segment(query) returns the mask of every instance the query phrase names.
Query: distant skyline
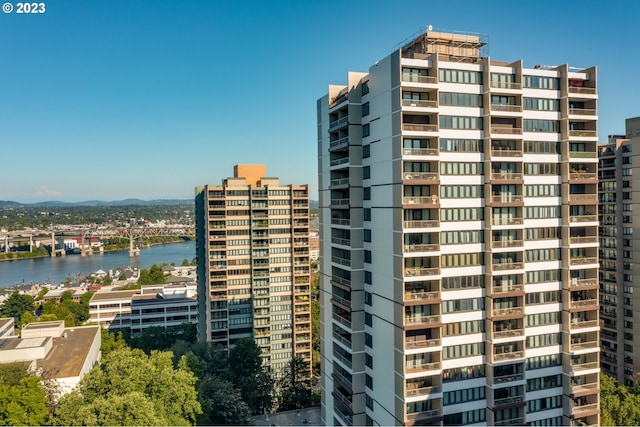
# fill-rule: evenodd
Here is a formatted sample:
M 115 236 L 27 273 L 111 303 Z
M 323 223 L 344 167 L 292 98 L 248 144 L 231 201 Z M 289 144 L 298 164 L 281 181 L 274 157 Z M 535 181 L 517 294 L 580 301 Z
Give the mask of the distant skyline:
M 46 2 L 46 13 L 39 15 L 0 14 L 1 65 L 0 120 L 0 199 L 28 203 L 50 200 L 62 201 L 193 198 L 195 186 L 218 183 L 232 174 L 236 163 L 265 163 L 268 175 L 279 177 L 282 184 L 310 184 L 310 197 L 317 200 L 317 145 L 316 100 L 326 93 L 328 84 L 345 84 L 347 71 L 365 71 L 429 24 L 436 30 L 487 34 L 492 59 L 511 61 L 522 59 L 528 68 L 536 64 L 598 67 L 599 141 L 606 142 L 607 135 L 624 133 L 624 119 L 640 115 L 637 98 L 640 90 L 635 70 L 639 69 L 636 22 L 640 9 L 639 1 L 597 2 L 571 1 L 474 1 L 438 2 L 427 0 L 329 1 L 246 1 L 59 0 Z

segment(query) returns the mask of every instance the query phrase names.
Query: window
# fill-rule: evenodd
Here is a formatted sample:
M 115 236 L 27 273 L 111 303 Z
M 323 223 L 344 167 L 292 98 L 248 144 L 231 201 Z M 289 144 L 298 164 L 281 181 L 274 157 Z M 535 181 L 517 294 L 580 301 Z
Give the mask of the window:
M 448 69 L 444 69 L 440 68 L 439 71 L 439 78 L 440 82 L 462 83 L 469 84 L 482 84 L 482 73 L 475 71 L 460 70 Z
M 480 275 L 473 276 L 451 277 L 442 277 L 442 286 L 443 290 L 460 289 L 465 289 L 480 288 L 484 287 L 484 276 Z
M 465 389 L 448 392 L 443 393 L 443 406 L 453 405 L 454 404 L 472 401 L 485 399 L 486 387 L 477 387 L 475 388 Z
M 561 259 L 561 250 L 558 248 L 551 249 L 547 248 L 548 249 L 541 249 L 525 250 L 525 261 L 529 262 L 556 261 Z
M 539 399 L 531 400 L 527 401 L 527 413 L 531 413 L 550 409 L 562 407 L 562 395 L 555 395 L 557 396 L 546 397 Z
M 363 190 L 363 200 L 371 200 L 371 188 L 369 187 L 364 187 Z
M 364 166 L 363 169 L 363 179 L 370 179 L 371 175 L 370 168 L 370 166 Z
M 362 117 L 369 115 L 370 111 L 370 106 L 369 102 L 365 102 L 367 103 L 362 104 Z
M 365 304 L 371 306 L 372 304 L 372 295 L 370 292 L 366 292 L 365 290 L 364 296 L 364 300 Z
M 365 324 L 368 326 L 372 327 L 372 317 L 371 313 L 365 312 Z
M 559 100 L 555 99 L 535 98 L 531 98 L 523 97 L 523 110 L 533 110 L 556 111 L 560 111 Z
M 445 231 L 441 232 L 441 244 L 456 244 L 479 243 L 484 243 L 484 230 L 476 230 L 474 231 Z
M 485 331 L 484 324 L 484 320 L 475 320 L 473 321 L 469 321 L 453 323 L 445 324 L 442 326 L 443 336 L 453 336 L 464 335 L 468 334 L 481 333 Z
M 537 185 L 524 185 L 524 192 L 526 197 L 561 197 L 561 186 L 557 184 L 539 184 Z
M 446 415 L 443 418 L 443 424 L 451 426 L 464 425 L 477 423 L 481 423 L 486 421 L 486 409 L 477 409 L 464 412 Z
M 440 92 L 440 105 L 449 106 L 477 107 L 482 107 L 482 95 L 475 94 L 459 93 Z
M 372 240 L 372 230 L 368 229 L 364 229 L 364 242 L 371 242 Z
M 483 265 L 484 261 L 484 253 L 461 253 L 455 254 L 442 255 L 442 268 L 453 267 L 459 267 L 479 265 Z
M 370 348 L 372 348 L 372 335 L 369 334 L 365 332 L 365 345 Z
M 365 384 L 369 389 L 373 390 L 373 379 L 370 375 L 366 374 L 365 375 Z
M 548 141 L 524 141 L 524 149 L 525 153 L 541 153 L 560 154 L 560 145 L 558 142 Z
M 526 295 L 526 305 L 543 304 L 556 303 L 561 301 L 560 295 L 560 291 L 542 291 L 544 292 L 528 293 Z
M 562 360 L 560 355 L 556 354 L 552 354 L 550 355 L 546 355 L 527 358 L 526 363 L 526 370 L 530 370 L 539 369 L 556 366 L 562 366 Z
M 534 119 L 523 119 L 523 131 L 528 132 L 547 132 L 556 133 L 560 131 L 559 121 L 550 120 Z
M 362 138 L 370 136 L 370 124 L 367 123 L 367 124 L 362 125 Z
M 364 271 L 364 282 L 367 284 L 372 284 L 372 273 L 369 271 Z
M 362 83 L 361 88 L 361 94 L 364 95 L 368 94 L 369 92 L 369 85 L 368 81 L 366 81 Z
M 369 208 L 363 208 L 363 220 L 366 221 L 371 221 L 371 209 Z
M 369 250 L 364 250 L 364 262 L 371 264 L 372 262 L 372 252 Z
M 483 152 L 483 140 L 461 139 L 440 139 L 440 150 L 450 152 Z
M 484 186 L 480 185 L 442 185 L 441 187 L 440 196 L 443 198 L 480 198 L 484 197 Z
M 453 116 L 440 116 L 440 127 L 443 129 L 483 129 L 483 117 Z
M 482 310 L 484 309 L 484 298 L 471 298 L 469 299 L 464 299 L 444 301 L 442 303 L 442 313 L 464 312 Z
M 445 369 L 443 370 L 442 379 L 443 383 L 452 382 L 476 378 L 480 378 L 485 377 L 485 365 L 473 365 L 471 366 L 467 366 L 455 368 Z
M 485 354 L 485 346 L 484 341 L 480 343 L 465 344 L 450 346 L 444 346 L 442 352 L 444 360 L 464 357 L 468 357 Z
M 458 221 L 478 221 L 484 219 L 484 213 L 483 208 L 445 208 L 441 210 L 441 222 Z
M 561 170 L 560 164 L 556 163 L 525 163 L 525 175 L 559 175 Z
M 550 312 L 546 313 L 530 314 L 525 317 L 525 326 L 539 326 L 555 324 L 562 324 L 561 312 Z
M 443 175 L 483 175 L 483 163 L 458 162 L 440 162 L 440 173 Z
M 545 389 L 549 388 L 562 387 L 562 375 L 553 375 L 551 376 L 527 379 L 526 391 L 530 392 L 528 391 L 533 391 Z
M 530 206 L 524 208 L 524 218 L 527 219 L 557 218 L 561 217 L 561 206 Z
M 362 151 L 363 155 L 363 158 L 369 158 L 370 156 L 370 145 L 363 145 Z
M 371 397 L 367 394 L 365 394 L 365 401 L 366 407 L 372 410 L 373 410 L 373 398 Z M 373 425 L 372 423 L 371 425 Z
M 556 333 L 548 333 L 550 334 L 545 334 L 530 336 L 527 337 L 526 342 L 527 348 L 535 348 L 552 346 L 561 344 L 560 338 L 560 334 Z
M 559 78 L 535 76 L 525 75 L 523 77 L 523 85 L 525 88 L 548 89 L 558 90 L 560 86 L 559 85 Z

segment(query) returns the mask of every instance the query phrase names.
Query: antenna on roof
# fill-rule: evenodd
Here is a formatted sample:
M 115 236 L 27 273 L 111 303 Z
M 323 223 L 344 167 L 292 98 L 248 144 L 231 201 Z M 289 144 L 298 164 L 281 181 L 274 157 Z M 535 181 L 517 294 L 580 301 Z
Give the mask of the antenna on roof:
M 427 27 L 427 31 L 432 31 L 433 28 L 432 25 L 428 25 Z

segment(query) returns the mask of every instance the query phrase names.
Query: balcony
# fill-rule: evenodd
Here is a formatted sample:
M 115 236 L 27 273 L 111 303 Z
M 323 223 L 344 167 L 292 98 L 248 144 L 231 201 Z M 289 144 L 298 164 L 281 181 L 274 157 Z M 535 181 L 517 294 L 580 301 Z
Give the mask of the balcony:
M 520 395 L 516 396 L 508 397 L 506 398 L 494 399 L 494 402 L 493 407 L 505 406 L 517 404 L 525 402 L 524 401 L 524 397 L 523 395 Z
M 507 420 L 495 421 L 493 426 L 508 426 L 523 425 L 524 423 L 524 417 L 516 417 L 518 418 L 514 418 Z
M 494 157 L 522 157 L 523 155 L 522 151 L 521 150 L 499 149 L 492 149 L 491 152 L 491 156 Z
M 435 76 L 426 76 L 415 74 L 403 74 L 402 77 L 402 82 L 418 83 L 435 84 L 438 82 L 437 77 Z
M 334 150 L 339 148 L 343 148 L 349 145 L 349 138 L 347 137 L 343 137 L 343 138 L 336 140 L 330 142 L 329 147 L 330 150 Z
M 524 292 L 524 285 L 522 284 L 513 284 L 511 285 L 497 286 L 493 286 L 492 290 L 494 295 L 498 294 L 515 293 L 519 293 Z
M 335 120 L 329 123 L 329 129 L 330 131 L 335 130 L 348 124 L 348 115 L 337 120 Z
M 597 156 L 596 152 L 578 151 L 570 151 L 569 153 L 569 157 L 572 158 L 596 158 Z M 580 131 L 575 131 L 578 132 L 582 132 Z
M 523 174 L 521 173 L 509 171 L 492 171 L 491 175 L 491 179 L 494 180 L 522 180 L 523 178 Z
M 409 364 L 405 366 L 405 373 L 415 373 L 427 371 L 439 370 L 441 367 L 441 362 L 433 362 L 431 363 L 417 363 Z
M 404 172 L 402 177 L 403 181 L 435 181 L 439 180 L 439 174 L 436 172 Z
M 583 308 L 594 307 L 598 307 L 599 303 L 598 299 L 582 299 L 584 300 L 580 300 L 570 301 L 570 309 Z
M 505 308 L 493 309 L 492 312 L 493 318 L 499 317 L 514 316 L 523 315 L 524 313 L 524 307 L 507 307 L 509 308 Z
M 411 155 L 412 156 L 434 156 L 439 154 L 439 150 L 436 148 L 405 148 L 407 147 L 403 148 L 403 155 L 407 156 Z
M 518 90 L 522 89 L 522 87 L 521 83 L 511 82 L 495 81 L 491 81 L 490 83 L 490 87 L 496 89 L 501 89 Z
M 522 262 L 505 262 L 501 263 L 494 263 L 492 266 L 492 270 L 495 271 L 518 270 L 524 268 L 524 263 Z
M 417 315 L 405 316 L 405 326 L 414 325 L 418 325 L 439 324 L 440 322 L 440 315 L 427 315 L 415 314 Z
M 573 222 L 577 222 L 581 223 L 588 222 L 598 222 L 598 218 L 597 215 L 594 215 L 587 214 L 583 215 L 576 215 L 570 216 L 570 221 Z
M 572 257 L 570 260 L 570 265 L 573 266 L 577 265 L 594 264 L 598 264 L 598 258 L 596 257 L 584 257 L 580 256 L 582 257 Z
M 336 237 L 332 237 L 331 239 L 331 243 L 345 246 L 349 246 L 351 242 L 350 239 Z
M 427 396 L 431 394 L 438 393 L 442 390 L 439 386 L 433 386 L 410 388 L 408 384 L 405 394 L 405 397 L 410 397 Z
M 493 338 L 495 339 L 508 338 L 519 337 L 524 335 L 524 329 L 509 329 L 505 330 L 499 331 L 494 331 L 493 334 Z
M 571 342 L 570 347 L 570 351 L 583 350 L 588 349 L 599 350 L 599 342 L 597 341 L 586 341 L 584 342 Z
M 507 193 L 503 193 L 501 194 L 492 196 L 492 202 L 495 203 L 522 203 L 524 199 L 522 195 L 516 194 Z
M 430 301 L 439 302 L 441 297 L 440 292 L 437 291 L 433 292 L 415 292 L 407 291 L 405 293 L 404 302 L 420 302 L 424 304 Z
M 524 358 L 525 352 L 522 350 L 518 350 L 520 351 L 516 351 L 494 354 L 493 357 L 493 361 L 496 362 L 515 359 L 520 358 Z
M 425 276 L 432 276 L 440 274 L 440 268 L 438 267 L 431 268 L 421 267 L 410 267 L 404 269 L 404 277 Z
M 569 130 L 569 136 L 572 137 L 587 137 L 591 138 L 593 137 L 597 137 L 598 135 L 596 130 L 589 130 L 585 129 L 583 130 Z
M 330 187 L 335 187 L 348 186 L 349 184 L 350 179 L 347 177 L 346 178 L 334 179 L 333 178 L 330 182 Z
M 597 403 L 591 403 L 593 404 L 588 404 L 577 406 L 573 406 L 572 409 L 572 416 L 575 417 L 579 417 L 584 416 L 588 413 L 598 412 L 599 410 L 599 404 Z
M 423 124 L 407 123 L 403 123 L 402 128 L 402 130 L 406 131 L 423 132 L 438 132 L 439 128 L 440 127 L 436 124 Z
M 600 241 L 599 240 L 598 236 L 576 236 L 574 237 L 570 237 L 570 244 L 580 244 L 593 243 L 597 243 Z
M 495 215 L 492 219 L 493 223 L 493 225 L 522 225 L 523 223 L 523 218 L 513 217 L 495 217 Z
M 590 181 L 597 180 L 597 174 L 595 173 L 579 172 L 581 173 L 570 173 L 569 175 L 569 179 L 573 181 Z
M 405 229 L 410 228 L 432 228 L 439 227 L 440 225 L 440 221 L 438 220 L 410 220 L 406 221 L 403 221 L 403 226 Z
M 402 201 L 402 205 L 431 205 L 435 207 L 439 204 L 439 199 L 438 195 L 434 195 L 428 196 L 403 196 Z
M 569 114 L 572 115 L 595 115 L 597 114 L 595 109 L 577 108 L 569 108 Z
M 349 226 L 350 224 L 350 218 L 340 218 L 332 217 L 331 219 L 331 223 L 332 225 L 336 225 Z
M 592 202 L 597 203 L 598 201 L 598 195 L 596 194 L 570 194 L 569 197 L 569 201 L 573 203 L 580 202 Z
M 403 99 L 402 102 L 402 106 L 407 107 L 430 108 L 437 108 L 439 103 L 435 100 L 423 100 L 407 99 Z
M 517 373 L 515 374 L 511 374 L 499 376 L 495 376 L 494 379 L 494 383 L 498 383 L 498 384 L 517 381 L 523 381 L 524 379 L 524 374 L 522 373 Z
M 439 347 L 441 343 L 440 339 L 436 339 L 418 340 L 413 340 L 405 339 L 405 350 L 425 349 Z M 439 369 L 438 367 L 433 369 Z
M 491 125 L 491 134 L 512 135 L 522 135 L 522 128 L 521 128 L 506 126 Z
M 512 112 L 517 113 L 522 112 L 522 105 L 506 104 L 491 104 L 491 111 L 506 112 Z
M 569 94 L 570 93 L 579 94 L 586 94 L 595 95 L 596 93 L 596 88 L 586 87 L 571 87 L 571 85 L 568 89 Z
M 335 206 L 348 206 L 349 204 L 350 199 L 348 198 L 342 198 L 340 199 L 331 199 L 330 201 L 330 205 Z
M 439 409 L 430 410 L 421 412 L 419 412 L 405 415 L 405 423 L 409 425 L 411 424 L 415 424 L 420 421 L 425 421 L 432 418 L 436 418 L 441 416 L 441 413 Z
M 341 324 L 350 329 L 351 329 L 351 321 L 338 315 L 337 313 L 333 313 L 333 319 L 337 321 Z
M 350 266 L 351 264 L 350 259 L 343 258 L 336 256 L 332 256 L 332 258 L 331 259 L 333 263 L 342 264 L 340 265 Z
M 576 372 L 589 370 L 598 369 L 600 368 L 600 364 L 597 362 L 588 362 L 590 363 L 572 364 L 571 367 L 573 372 Z
M 492 241 L 492 247 L 495 248 L 505 248 L 522 247 L 523 245 L 523 240 L 511 240 L 505 239 L 507 240 L 498 240 Z
M 404 245 L 404 252 L 407 253 L 422 252 L 426 252 L 439 251 L 440 249 L 440 245 L 436 243 L 434 244 L 409 244 Z

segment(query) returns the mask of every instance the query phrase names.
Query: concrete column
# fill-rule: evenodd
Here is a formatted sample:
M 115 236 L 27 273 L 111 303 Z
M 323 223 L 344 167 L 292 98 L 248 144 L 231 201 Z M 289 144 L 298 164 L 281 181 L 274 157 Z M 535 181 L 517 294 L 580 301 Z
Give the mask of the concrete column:
M 51 257 L 55 257 L 56 255 L 56 247 L 55 234 L 53 231 L 51 234 Z

